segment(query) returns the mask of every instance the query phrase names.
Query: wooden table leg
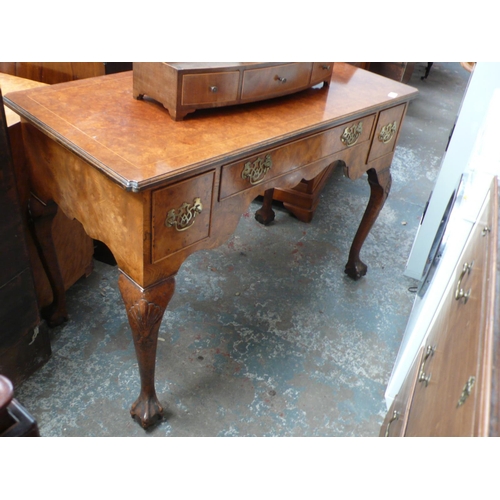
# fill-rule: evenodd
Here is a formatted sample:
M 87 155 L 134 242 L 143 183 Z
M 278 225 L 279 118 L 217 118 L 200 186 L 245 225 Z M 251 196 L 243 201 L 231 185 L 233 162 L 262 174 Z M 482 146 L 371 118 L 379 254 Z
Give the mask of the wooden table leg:
M 367 170 L 369 184 L 371 189 L 370 198 L 359 227 L 355 236 L 349 253 L 349 257 L 344 272 L 353 279 L 358 280 L 367 273 L 367 266 L 360 260 L 360 251 L 363 244 L 378 216 L 387 198 L 390 191 L 392 180 L 389 167 L 379 172 L 374 169 Z
M 145 289 L 141 287 L 121 271 L 118 282 L 120 291 L 125 304 L 129 323 L 131 327 L 139 368 L 141 384 L 140 395 L 131 408 L 131 415 L 140 423 L 143 428 L 147 428 L 162 419 L 163 409 L 158 401 L 155 389 L 155 370 L 158 333 L 165 310 L 175 290 L 175 278 L 172 276 Z
M 33 225 L 33 239 L 52 290 L 53 300 L 51 304 L 42 309 L 41 313 L 42 317 L 46 320 L 49 326 L 54 327 L 68 320 L 64 282 L 60 269 L 52 233 L 52 224 L 58 210 L 57 204 L 53 201 L 43 202 L 32 194 L 29 201 L 29 208 L 31 221 Z
M 274 187 L 265 191 L 264 194 L 263 204 L 261 208 L 255 212 L 255 219 L 260 223 L 266 225 L 270 224 L 275 218 L 275 213 L 272 208 L 272 204 L 274 192 Z

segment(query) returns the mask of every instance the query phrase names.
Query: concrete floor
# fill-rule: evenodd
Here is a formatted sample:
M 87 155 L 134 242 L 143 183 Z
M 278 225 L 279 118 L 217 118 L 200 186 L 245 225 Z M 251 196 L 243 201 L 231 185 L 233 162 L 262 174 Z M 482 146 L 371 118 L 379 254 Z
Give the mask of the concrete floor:
M 152 430 L 144 431 L 129 416 L 129 407 L 139 393 L 139 379 L 133 344 L 117 283 L 117 268 L 96 261 L 94 273 L 74 285 L 68 293 L 70 322 L 51 331 L 53 355 L 48 363 L 16 390 L 16 396 L 36 418 L 43 436 L 377 436 L 386 411 L 384 393 L 414 299 L 411 287 L 418 283 L 403 274 L 422 211 L 431 191 L 470 75 L 457 63 L 435 63 L 427 80 L 422 81 L 426 63 L 418 63 L 409 84 L 421 90 L 417 99 L 410 104 L 392 166 L 393 184 L 389 198 L 360 255 L 369 268 L 367 276 L 355 283 L 343 271 L 351 242 L 368 200 L 369 190 L 366 176 L 353 183 L 336 170 L 328 182 L 312 223 L 301 223 L 277 206 L 275 223 L 265 228 L 253 219 L 260 203 L 252 203 L 229 242 L 215 250 L 200 252 L 189 257 L 178 274 L 176 292 L 165 315 L 159 335 L 156 380 L 157 394 L 166 411 L 166 419 Z

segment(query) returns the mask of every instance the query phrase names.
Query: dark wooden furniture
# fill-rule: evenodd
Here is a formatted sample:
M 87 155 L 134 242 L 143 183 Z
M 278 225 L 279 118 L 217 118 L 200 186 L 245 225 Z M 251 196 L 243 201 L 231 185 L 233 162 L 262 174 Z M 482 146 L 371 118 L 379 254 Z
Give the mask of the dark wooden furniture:
M 199 109 L 225 106 L 258 101 L 293 93 L 330 80 L 333 68 L 333 62 L 292 62 L 288 63 L 252 62 L 241 63 L 187 62 L 139 62 L 133 64 L 133 96 L 141 100 L 145 95 L 153 98 L 164 105 L 174 120 L 182 120 L 187 114 Z
M 498 230 L 499 216 L 498 186 L 495 178 L 472 228 L 462 253 L 449 277 L 449 283 L 425 335 L 423 345 L 390 408 L 380 431 L 380 436 L 393 437 L 452 436 L 456 437 L 477 436 L 498 436 L 500 432 L 499 421 L 499 381 L 498 371 L 500 352 L 498 342 L 500 331 L 499 311 Z
M 0 264 L 0 372 L 17 385 L 24 380 L 49 359 L 51 352 L 47 329 L 40 318 L 34 283 L 26 243 L 22 211 L 17 190 L 9 138 L 4 109 L 0 106 L 0 214 L 0 254 L 2 258 Z M 2 95 L 0 90 L 0 100 Z
M 20 117 L 10 109 L 5 108 L 9 136 L 12 149 L 12 160 L 15 173 L 16 185 L 22 208 L 22 216 L 25 229 L 25 237 L 35 285 L 36 295 L 40 309 L 46 307 L 52 303 L 53 297 L 52 288 L 49 282 L 30 230 L 30 222 L 27 209 L 30 191 L 25 162 L 25 156 L 21 128 Z M 92 239 L 87 235 L 78 221 L 72 220 L 59 211 L 52 222 L 52 232 L 56 251 L 64 284 L 66 290 L 83 276 L 87 276 L 91 273 L 93 266 L 94 245 Z M 45 86 L 39 82 L 6 74 L 0 72 L 0 84 L 3 94 L 10 92 Z M 14 381 L 17 386 L 18 381 Z
M 0 72 L 26 79 L 47 84 L 54 84 L 81 79 L 111 74 L 132 69 L 132 63 L 120 62 L 112 62 L 108 63 L 102 62 L 0 62 Z
M 303 179 L 313 179 L 332 164 L 341 164 L 349 177 L 355 179 L 367 171 L 371 192 L 367 207 L 353 241 L 344 272 L 356 280 L 366 273 L 367 267 L 360 259 L 361 248 L 389 193 L 391 182 L 390 167 L 395 141 L 408 103 L 418 92 L 413 88 L 350 66 L 336 63 L 330 84 L 320 89 L 313 88 L 293 95 L 241 106 L 202 110 L 180 122 L 173 121 L 166 110 L 156 102 L 134 99 L 132 95 L 132 73 L 124 73 L 9 94 L 5 102 L 22 117 L 23 132 L 34 195 L 48 206 L 54 202 L 70 217 L 80 221 L 89 235 L 104 242 L 112 251 L 120 269 L 119 286 L 126 307 L 139 365 L 141 392 L 130 413 L 146 428 L 160 419 L 163 411 L 155 392 L 155 361 L 158 330 L 165 310 L 174 292 L 176 273 L 186 258 L 195 251 L 219 246 L 229 238 L 249 204 L 260 192 L 265 192 L 264 206 L 256 215 L 264 224 L 272 218 L 271 200 L 274 188 L 291 189 Z M 64 304 L 55 303 L 53 319 L 66 314 Z M 49 228 L 40 228 L 39 234 L 51 237 Z
M 13 386 L 10 380 L 0 374 L 0 437 L 39 437 L 39 431 L 37 422 L 31 415 L 14 397 L 14 391 Z

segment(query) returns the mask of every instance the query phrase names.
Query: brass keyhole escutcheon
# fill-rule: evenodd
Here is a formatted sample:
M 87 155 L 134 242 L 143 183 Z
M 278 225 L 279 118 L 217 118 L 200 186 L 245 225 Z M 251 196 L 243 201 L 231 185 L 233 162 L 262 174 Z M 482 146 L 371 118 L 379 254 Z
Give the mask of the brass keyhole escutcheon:
M 186 202 L 184 202 L 177 210 L 173 209 L 168 212 L 165 221 L 165 227 L 174 227 L 178 231 L 184 231 L 190 228 L 194 224 L 197 214 L 201 213 L 203 208 L 200 197 L 194 198 L 192 205 Z

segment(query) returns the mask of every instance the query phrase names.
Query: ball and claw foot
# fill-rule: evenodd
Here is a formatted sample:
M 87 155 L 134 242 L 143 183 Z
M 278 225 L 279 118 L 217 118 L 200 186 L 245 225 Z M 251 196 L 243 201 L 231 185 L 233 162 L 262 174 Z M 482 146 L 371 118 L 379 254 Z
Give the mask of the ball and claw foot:
M 275 212 L 273 211 L 269 212 L 261 210 L 258 210 L 255 214 L 255 219 L 260 223 L 264 225 L 269 225 L 275 218 Z
M 354 280 L 358 280 L 362 277 L 366 275 L 367 271 L 367 266 L 362 261 L 358 260 L 352 263 L 348 262 L 345 267 L 344 271 L 348 276 Z
M 156 396 L 149 398 L 140 396 L 132 406 L 130 412 L 132 417 L 145 429 L 154 425 L 163 419 L 163 409 Z

